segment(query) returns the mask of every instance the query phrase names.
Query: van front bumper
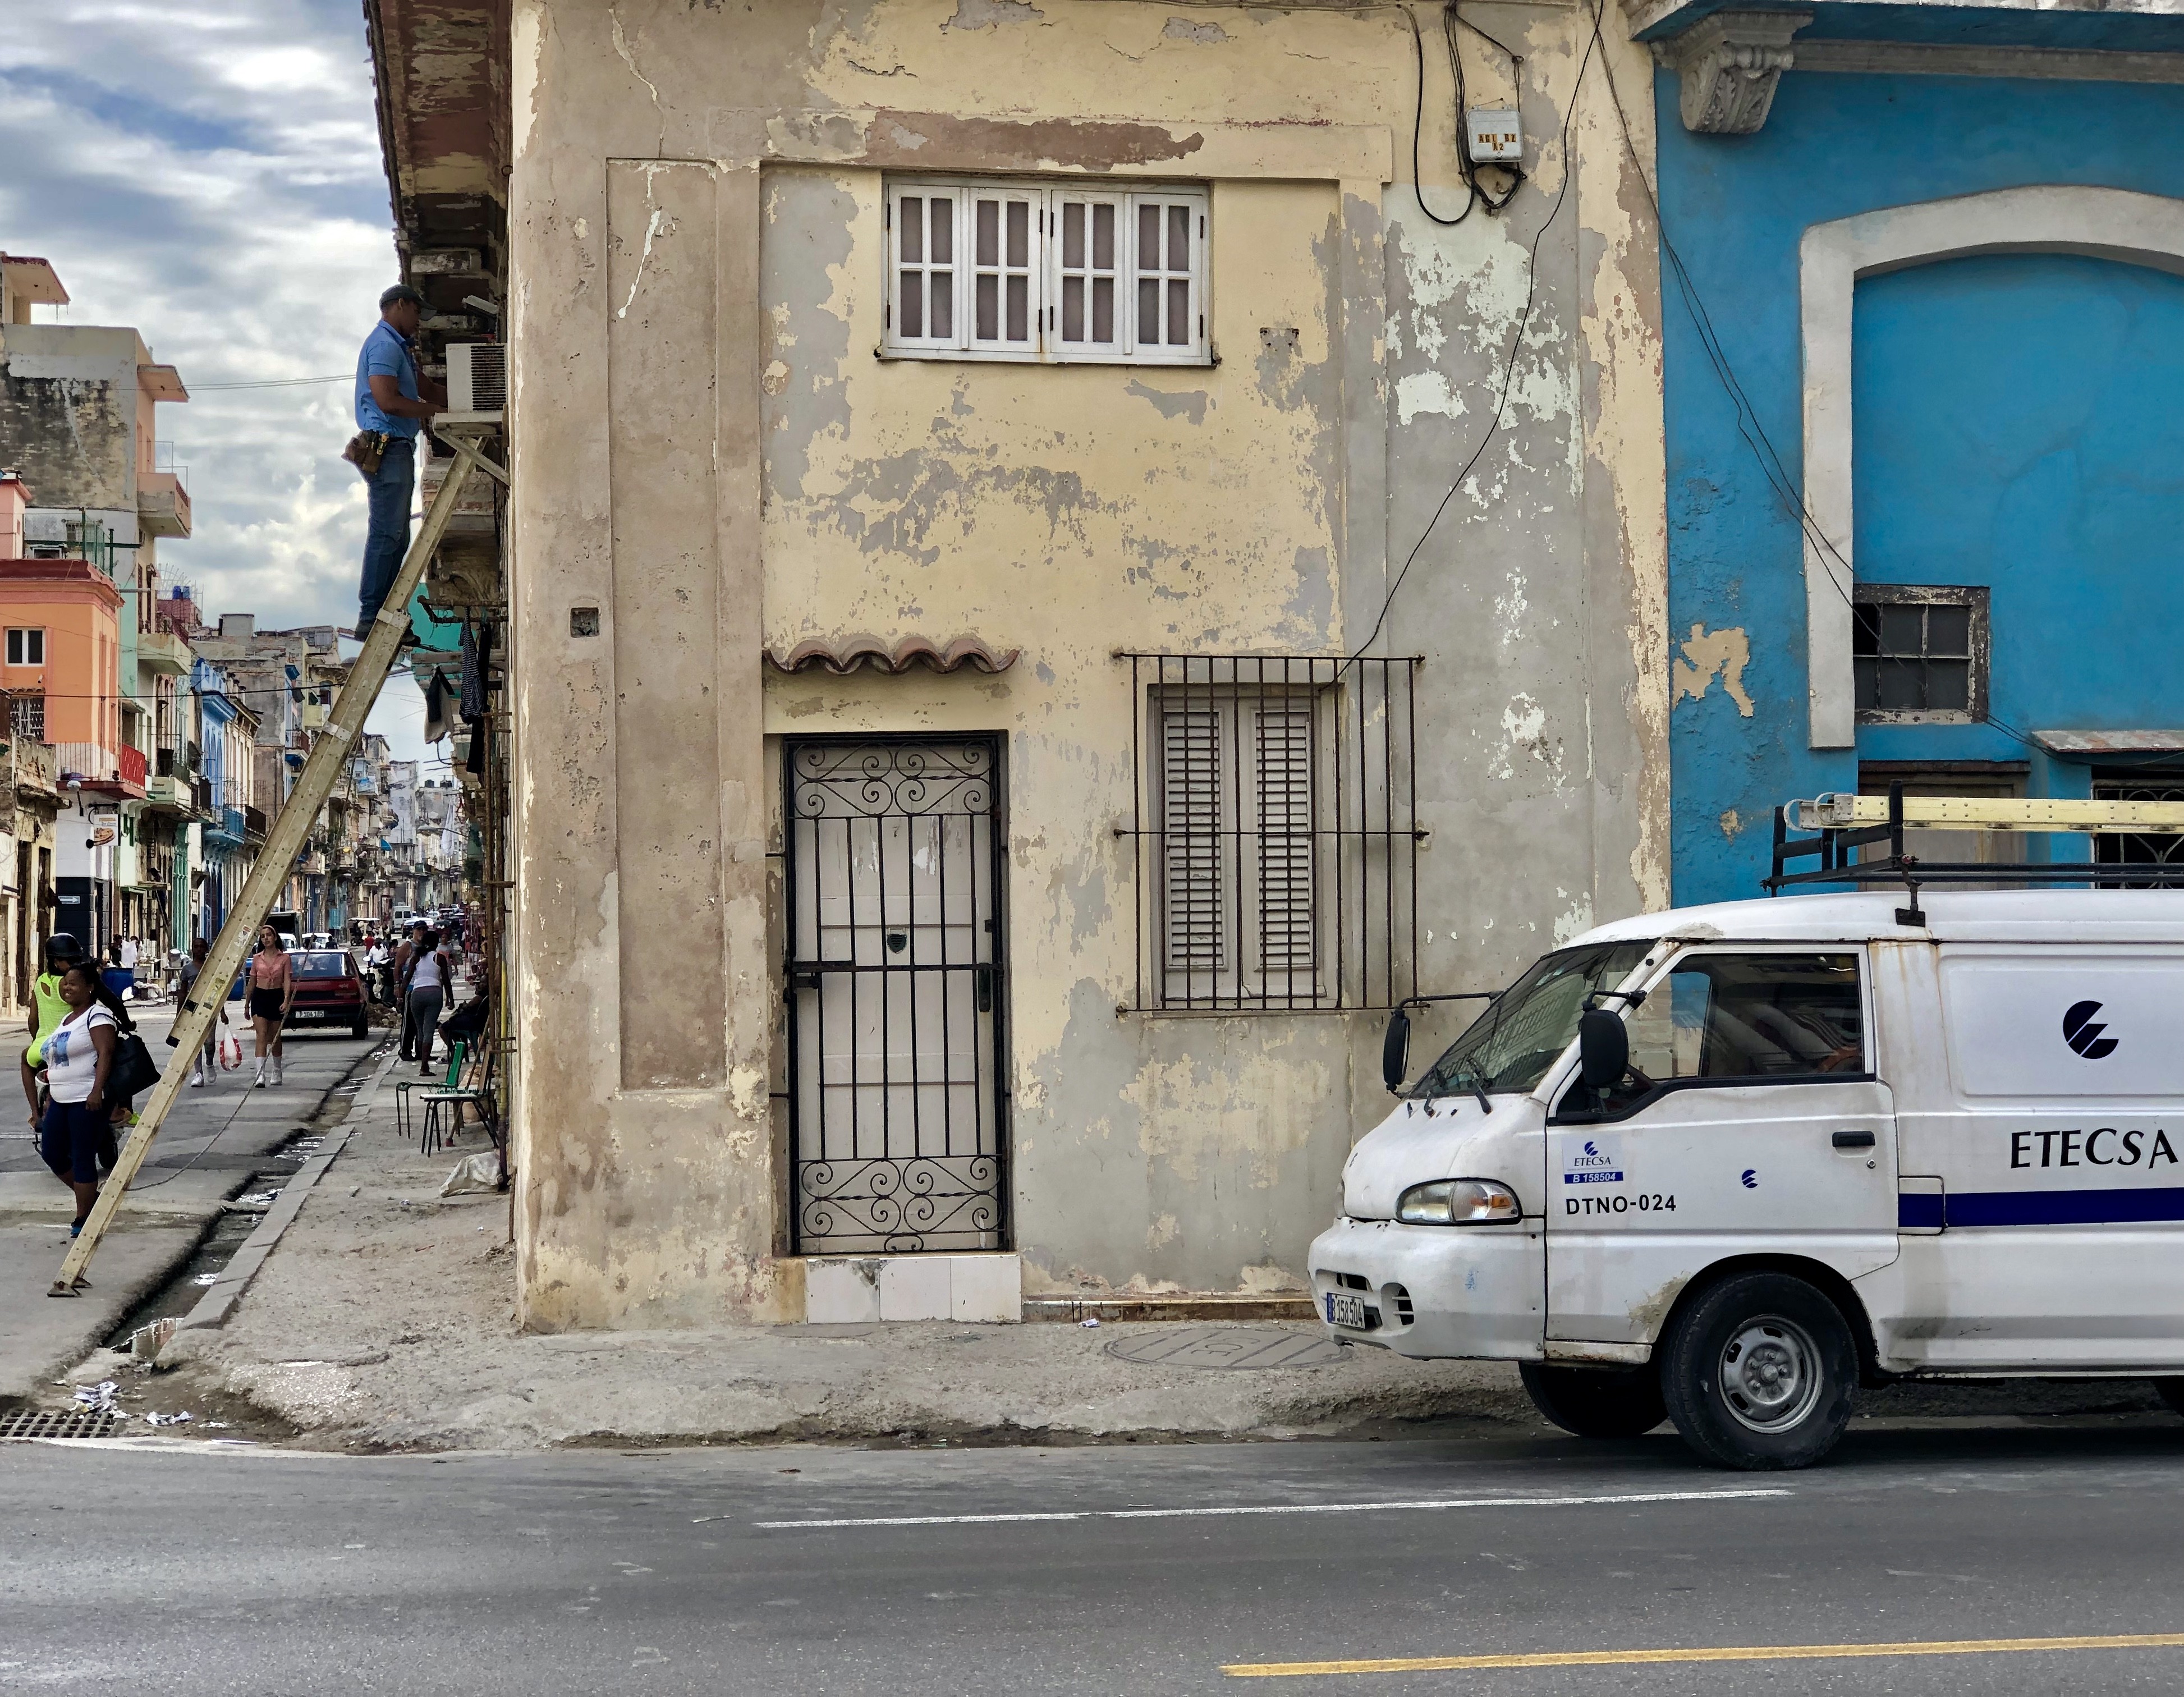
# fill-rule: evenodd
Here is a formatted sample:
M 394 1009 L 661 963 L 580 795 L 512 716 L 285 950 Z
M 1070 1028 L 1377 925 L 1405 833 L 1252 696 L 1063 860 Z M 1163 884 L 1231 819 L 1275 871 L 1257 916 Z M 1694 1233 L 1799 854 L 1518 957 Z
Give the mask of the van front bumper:
M 1476 1226 L 1422 1226 L 1342 1218 L 1312 1242 L 1307 1260 L 1317 1310 L 1331 1336 L 1377 1345 L 1411 1357 L 1540 1360 L 1543 1354 L 1544 1236 L 1540 1220 Z M 1330 1295 L 1362 1298 L 1366 1323 L 1362 1326 L 1330 1321 Z

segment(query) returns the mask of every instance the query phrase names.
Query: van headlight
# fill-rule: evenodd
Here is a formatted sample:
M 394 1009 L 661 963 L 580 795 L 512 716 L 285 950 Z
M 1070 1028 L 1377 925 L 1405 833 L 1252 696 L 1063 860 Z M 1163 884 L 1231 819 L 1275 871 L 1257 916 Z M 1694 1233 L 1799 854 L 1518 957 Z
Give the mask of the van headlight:
M 1462 1225 L 1516 1221 L 1522 1216 L 1518 1198 L 1511 1188 L 1496 1181 L 1465 1178 L 1432 1181 L 1411 1186 L 1401 1195 L 1396 1215 L 1401 1223 L 1429 1225 Z

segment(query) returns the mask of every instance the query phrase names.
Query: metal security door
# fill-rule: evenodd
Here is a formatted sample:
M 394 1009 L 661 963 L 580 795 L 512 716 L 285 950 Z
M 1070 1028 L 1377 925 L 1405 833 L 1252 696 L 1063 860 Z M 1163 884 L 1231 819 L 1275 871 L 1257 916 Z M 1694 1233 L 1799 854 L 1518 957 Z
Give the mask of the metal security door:
M 1004 1097 L 1001 1082 L 1002 983 L 997 740 L 979 739 L 819 740 L 789 744 L 786 754 L 790 928 L 788 972 L 794 1242 L 802 1254 L 990 1250 L 1006 1248 Z

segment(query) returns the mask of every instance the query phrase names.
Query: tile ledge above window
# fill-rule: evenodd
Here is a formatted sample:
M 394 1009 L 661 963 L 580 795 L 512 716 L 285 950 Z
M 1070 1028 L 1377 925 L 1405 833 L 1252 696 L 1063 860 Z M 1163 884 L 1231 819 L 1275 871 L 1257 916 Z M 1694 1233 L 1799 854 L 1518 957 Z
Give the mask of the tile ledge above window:
M 768 666 L 789 675 L 821 669 L 844 677 L 866 665 L 879 672 L 899 675 L 920 664 L 943 675 L 966 668 L 993 675 L 1011 668 L 1022 654 L 1020 649 L 994 650 L 981 639 L 967 633 L 942 645 L 919 635 L 906 636 L 890 646 L 874 636 L 855 635 L 832 641 L 810 638 L 785 651 L 770 647 L 764 656 Z
M 1223 363 L 1217 349 L 1184 357 L 1158 357 L 1142 354 L 1072 354 L 1061 357 L 1024 352 L 978 349 L 900 349 L 875 344 L 872 354 L 879 363 L 995 363 L 1064 369 L 1068 367 L 1212 370 Z

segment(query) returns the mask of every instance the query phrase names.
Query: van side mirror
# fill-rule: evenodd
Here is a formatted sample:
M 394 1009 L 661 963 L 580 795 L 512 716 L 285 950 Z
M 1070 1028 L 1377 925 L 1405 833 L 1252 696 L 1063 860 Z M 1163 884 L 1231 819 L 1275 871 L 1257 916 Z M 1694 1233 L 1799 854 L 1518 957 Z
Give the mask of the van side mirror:
M 1616 1013 L 1605 1008 L 1584 1012 L 1580 1023 L 1580 1071 L 1584 1086 L 1595 1091 L 1612 1086 L 1622 1079 L 1629 1068 L 1628 1032 L 1624 1020 Z
M 1390 1094 L 1399 1094 L 1407 1071 L 1407 1052 L 1411 1033 L 1411 1024 L 1407 1013 L 1400 1008 L 1392 1012 L 1384 1038 L 1383 1064 L 1384 1080 Z

